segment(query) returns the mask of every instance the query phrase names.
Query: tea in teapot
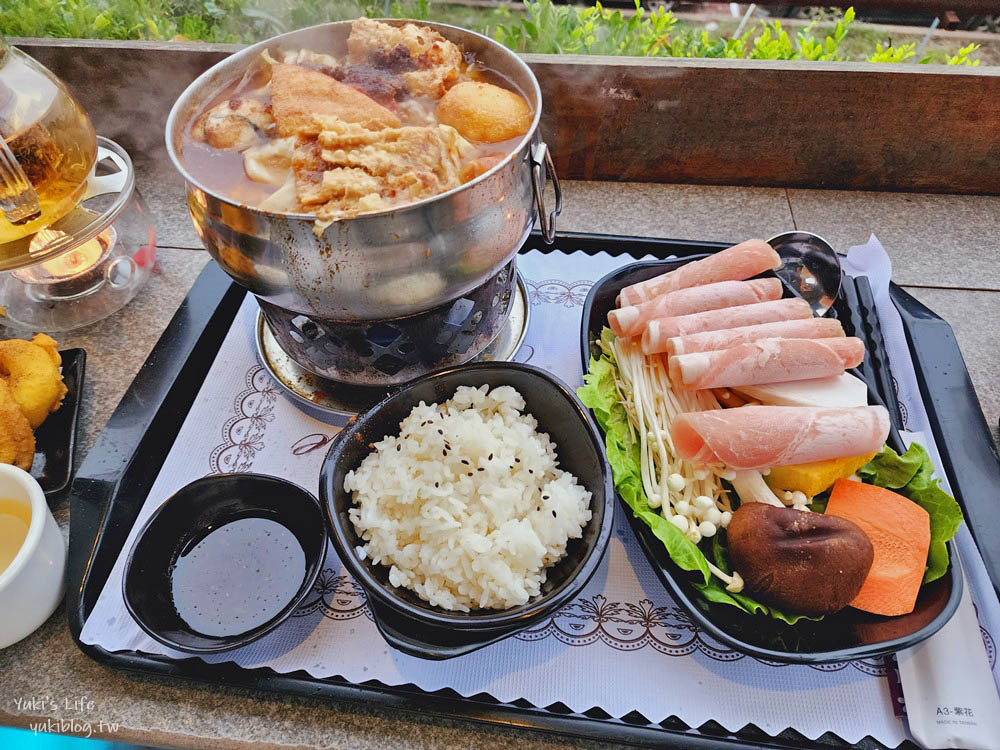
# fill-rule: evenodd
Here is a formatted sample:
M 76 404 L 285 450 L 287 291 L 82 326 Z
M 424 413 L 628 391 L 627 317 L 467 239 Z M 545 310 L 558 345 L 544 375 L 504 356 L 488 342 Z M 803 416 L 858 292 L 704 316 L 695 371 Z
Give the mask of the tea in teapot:
M 96 135 L 88 115 L 62 82 L 42 65 L 0 39 L 0 191 L 0 246 L 35 233 L 61 218 L 74 208 L 84 194 L 97 154 Z

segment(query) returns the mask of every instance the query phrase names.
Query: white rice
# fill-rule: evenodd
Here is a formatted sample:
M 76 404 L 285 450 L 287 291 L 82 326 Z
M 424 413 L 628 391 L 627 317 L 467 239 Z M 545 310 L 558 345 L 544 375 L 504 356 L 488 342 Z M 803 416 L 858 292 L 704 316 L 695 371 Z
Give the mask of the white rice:
M 568 539 L 579 538 L 590 517 L 590 495 L 572 475 L 558 468 L 555 446 L 530 414 L 522 414 L 526 402 L 513 387 L 501 386 L 489 391 L 486 385 L 479 388 L 460 386 L 453 397 L 442 405 L 419 403 L 400 424 L 400 437 L 385 437 L 355 471 L 347 473 L 344 484 L 355 500 L 348 516 L 365 543 L 356 549 L 359 556 L 390 567 L 389 580 L 393 585 L 407 587 L 432 604 L 452 611 L 520 606 L 539 593 L 549 567 L 565 555 Z

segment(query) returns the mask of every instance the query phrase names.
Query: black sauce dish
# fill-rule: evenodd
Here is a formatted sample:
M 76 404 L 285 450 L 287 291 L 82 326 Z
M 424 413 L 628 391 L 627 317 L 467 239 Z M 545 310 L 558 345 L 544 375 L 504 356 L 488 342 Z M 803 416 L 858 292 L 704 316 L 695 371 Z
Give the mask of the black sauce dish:
M 209 476 L 193 481 L 176 492 L 156 510 L 140 531 L 127 559 L 123 579 L 123 594 L 126 607 L 141 629 L 162 644 L 178 651 L 196 654 L 218 653 L 242 647 L 266 635 L 288 619 L 312 589 L 325 561 L 328 538 L 322 506 L 313 494 L 286 480 L 266 475 L 243 473 Z M 301 547 L 305 562 L 304 576 L 295 593 L 273 617 L 255 627 L 230 635 L 206 635 L 191 627 L 177 611 L 172 592 L 172 575 L 179 558 L 187 554 L 212 532 L 228 524 L 245 519 L 262 519 L 278 523 L 290 532 Z
M 626 507 L 626 514 L 642 551 L 665 589 L 689 614 L 697 626 L 716 640 L 734 649 L 761 659 L 786 663 L 836 663 L 881 656 L 914 646 L 937 632 L 954 614 L 962 595 L 963 577 L 954 542 L 948 543 L 951 564 L 945 576 L 922 587 L 914 611 L 903 616 L 883 617 L 848 608 L 817 621 L 803 619 L 791 626 L 766 615 L 751 615 L 733 606 L 707 603 L 693 587 L 694 577 L 671 560 L 663 543 Z M 621 289 L 707 256 L 697 255 L 674 260 L 638 262 L 612 271 L 593 285 L 584 305 L 581 329 L 581 354 L 585 372 L 591 356 L 599 356 L 598 339 Z M 850 312 L 842 295 L 828 314 L 846 322 Z M 885 405 L 866 377 L 855 371 L 869 386 L 869 403 Z M 897 451 L 904 450 L 898 434 L 894 428 L 890 433 L 889 444 Z M 871 351 L 872 357 L 883 357 L 883 352 Z M 872 343 L 866 339 L 866 347 L 872 349 Z M 793 296 L 786 286 L 785 296 Z
M 479 363 L 440 371 L 411 383 L 369 410 L 342 430 L 331 445 L 321 471 L 320 492 L 330 526 L 331 539 L 346 568 L 365 590 L 377 627 L 390 646 L 410 655 L 436 661 L 462 655 L 500 640 L 549 617 L 578 596 L 600 566 L 607 549 L 613 525 L 613 489 L 611 473 L 604 456 L 603 442 L 589 413 L 565 384 L 542 369 L 518 363 Z M 560 467 L 574 475 L 591 494 L 591 518 L 580 539 L 570 540 L 565 557 L 548 569 L 542 593 L 520 606 L 504 610 L 449 611 L 429 604 L 407 589 L 393 586 L 388 582 L 388 567 L 360 559 L 355 548 L 363 544 L 347 514 L 353 499 L 344 489 L 344 477 L 371 452 L 370 444 L 399 433 L 399 424 L 420 401 L 440 403 L 452 397 L 459 386 L 491 386 L 512 385 L 524 398 L 527 412 L 536 417 L 539 431 L 548 433 L 555 444 Z

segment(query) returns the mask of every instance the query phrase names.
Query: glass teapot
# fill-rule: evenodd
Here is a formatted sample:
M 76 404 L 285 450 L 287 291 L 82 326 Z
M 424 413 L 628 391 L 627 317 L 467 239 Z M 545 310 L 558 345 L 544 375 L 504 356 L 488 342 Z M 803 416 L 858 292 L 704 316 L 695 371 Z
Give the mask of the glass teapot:
M 0 38 L 0 247 L 37 232 L 63 217 L 75 207 L 87 189 L 87 180 L 97 157 L 96 135 L 88 115 L 62 82 L 46 68 Z

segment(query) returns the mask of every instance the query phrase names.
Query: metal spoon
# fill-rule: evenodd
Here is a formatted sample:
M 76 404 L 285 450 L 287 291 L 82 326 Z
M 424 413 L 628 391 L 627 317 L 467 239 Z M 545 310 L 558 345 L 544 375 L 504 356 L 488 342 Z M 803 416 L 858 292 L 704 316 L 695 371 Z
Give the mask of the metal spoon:
M 793 231 L 779 234 L 767 240 L 784 262 L 775 272 L 792 290 L 809 304 L 817 316 L 824 316 L 840 293 L 842 273 L 840 259 L 830 244 L 817 234 L 803 231 Z

